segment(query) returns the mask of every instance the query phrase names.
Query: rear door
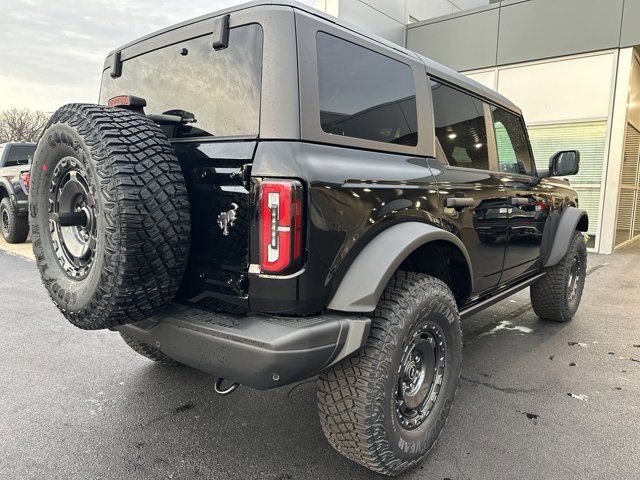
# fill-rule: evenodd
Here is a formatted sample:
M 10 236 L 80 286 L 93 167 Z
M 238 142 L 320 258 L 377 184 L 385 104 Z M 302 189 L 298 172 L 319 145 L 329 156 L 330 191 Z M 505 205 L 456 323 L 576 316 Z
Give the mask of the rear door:
M 489 109 L 486 103 L 468 93 L 438 81 L 431 80 L 435 129 L 438 144 L 436 160 L 430 160 L 429 165 L 438 180 L 443 227 L 461 238 L 471 257 L 474 278 L 475 294 L 480 294 L 497 286 L 500 280 L 505 252 L 508 215 L 507 193 L 495 163 L 495 143 L 493 139 Z

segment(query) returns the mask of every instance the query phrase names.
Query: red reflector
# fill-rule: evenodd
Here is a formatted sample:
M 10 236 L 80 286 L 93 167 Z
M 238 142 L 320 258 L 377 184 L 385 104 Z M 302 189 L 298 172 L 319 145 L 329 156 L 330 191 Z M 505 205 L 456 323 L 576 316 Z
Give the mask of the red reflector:
M 261 271 L 265 273 L 289 273 L 301 267 L 303 256 L 303 229 L 302 222 L 303 214 L 302 185 L 296 180 L 264 180 L 260 185 L 259 229 L 260 233 L 260 261 Z
M 126 106 L 130 106 L 131 104 L 131 97 L 129 96 L 117 96 L 108 100 L 108 107 Z

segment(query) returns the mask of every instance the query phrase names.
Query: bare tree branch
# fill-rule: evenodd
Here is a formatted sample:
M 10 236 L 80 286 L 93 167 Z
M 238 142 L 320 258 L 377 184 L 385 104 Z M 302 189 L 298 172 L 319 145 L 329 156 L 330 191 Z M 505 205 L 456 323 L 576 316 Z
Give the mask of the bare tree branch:
M 24 109 L 13 108 L 0 112 L 0 143 L 15 141 L 26 141 L 33 142 L 37 141 L 44 127 L 48 120 L 49 116 L 43 112 Z

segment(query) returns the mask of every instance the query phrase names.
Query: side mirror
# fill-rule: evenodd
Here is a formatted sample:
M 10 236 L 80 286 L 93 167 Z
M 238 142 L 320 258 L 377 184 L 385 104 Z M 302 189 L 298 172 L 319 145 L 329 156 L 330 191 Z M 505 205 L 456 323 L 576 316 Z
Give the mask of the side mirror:
M 562 151 L 558 152 L 551 157 L 549 163 L 549 170 L 547 171 L 540 172 L 540 177 L 550 177 L 574 175 L 578 173 L 580 161 L 580 153 L 576 150 L 569 150 L 567 151 Z

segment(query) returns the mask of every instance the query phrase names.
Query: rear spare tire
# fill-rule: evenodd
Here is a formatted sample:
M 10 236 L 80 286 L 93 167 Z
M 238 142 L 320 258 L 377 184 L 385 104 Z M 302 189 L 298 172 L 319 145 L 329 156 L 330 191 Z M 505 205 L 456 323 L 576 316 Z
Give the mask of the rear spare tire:
M 158 126 L 146 117 L 126 110 L 95 105 L 71 104 L 58 109 L 46 126 L 34 157 L 30 187 L 30 204 L 29 213 L 34 253 L 43 283 L 54 302 L 70 322 L 83 329 L 103 329 L 142 320 L 152 315 L 173 298 L 180 284 L 188 257 L 190 242 L 190 215 L 186 185 L 179 162 L 169 142 Z

